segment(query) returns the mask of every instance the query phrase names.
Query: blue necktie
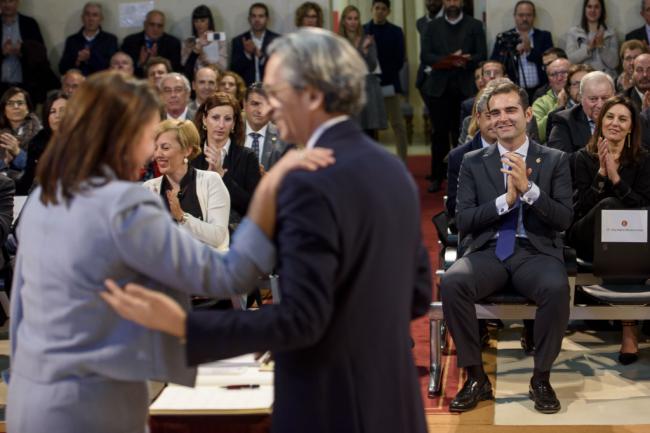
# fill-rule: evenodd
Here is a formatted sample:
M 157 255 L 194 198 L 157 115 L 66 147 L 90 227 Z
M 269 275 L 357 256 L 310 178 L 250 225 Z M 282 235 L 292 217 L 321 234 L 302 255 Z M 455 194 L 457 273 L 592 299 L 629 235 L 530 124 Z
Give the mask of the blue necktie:
M 257 158 L 258 157 L 259 159 L 259 148 L 260 142 L 259 144 L 259 139 L 261 136 L 260 134 L 253 132 L 249 134 L 252 138 L 253 139 L 251 147 Z
M 502 217 L 498 232 L 498 236 L 495 251 L 496 256 L 500 261 L 504 261 L 510 257 L 514 252 L 517 226 L 519 211 L 519 198 L 517 198 L 514 209 L 513 209 Z

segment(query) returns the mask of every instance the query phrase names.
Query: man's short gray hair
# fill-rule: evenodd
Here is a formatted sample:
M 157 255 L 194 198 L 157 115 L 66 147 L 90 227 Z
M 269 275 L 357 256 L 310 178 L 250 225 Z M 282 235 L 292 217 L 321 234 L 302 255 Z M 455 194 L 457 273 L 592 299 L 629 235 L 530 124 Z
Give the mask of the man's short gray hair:
M 103 8 L 101 4 L 97 2 L 91 1 L 90 1 L 86 3 L 85 4 L 82 10 L 84 14 L 88 8 L 93 7 L 99 9 L 100 15 L 101 16 L 103 17 Z
M 493 90 L 500 85 L 506 83 L 513 83 L 510 79 L 506 77 L 500 77 L 502 78 L 497 78 L 489 82 L 482 91 L 481 95 L 476 103 L 476 109 L 477 113 L 482 113 L 486 111 L 489 99 L 492 95 Z
M 274 40 L 268 48 L 268 55 L 278 55 L 282 60 L 282 72 L 286 81 L 297 90 L 310 86 L 324 93 L 324 108 L 327 113 L 342 113 L 354 115 L 360 112 L 366 101 L 365 84 L 368 71 L 365 62 L 354 47 L 346 40 L 329 31 L 318 28 L 303 28 L 296 32 L 285 35 Z
M 181 80 L 187 92 L 191 92 L 191 86 L 189 81 L 187 77 L 183 74 L 175 72 L 171 72 L 166 74 L 162 76 L 158 84 L 159 90 L 162 91 L 164 82 L 169 79 L 177 79 Z
M 615 85 L 612 77 L 608 74 L 601 71 L 594 71 L 587 74 L 581 79 L 579 91 L 582 97 L 584 90 L 586 86 L 593 82 L 607 82 L 611 86 L 612 90 L 612 96 L 615 92 Z

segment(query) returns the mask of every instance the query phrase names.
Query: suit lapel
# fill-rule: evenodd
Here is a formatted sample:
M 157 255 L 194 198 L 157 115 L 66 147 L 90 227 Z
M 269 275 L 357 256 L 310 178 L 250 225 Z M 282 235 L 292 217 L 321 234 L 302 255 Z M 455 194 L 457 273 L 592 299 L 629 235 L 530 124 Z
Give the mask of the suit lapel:
M 264 167 L 268 167 L 269 158 L 277 140 L 277 136 L 271 128 L 271 124 L 268 125 L 263 145 L 262 154 L 262 164 Z
M 529 147 L 526 159 L 526 167 L 532 169 L 529 179 L 532 182 L 537 183 L 538 178 L 541 165 L 543 161 L 540 155 L 537 143 L 536 143 L 531 140 L 529 143 Z
M 504 176 L 501 172 L 502 164 L 499 152 L 496 144 L 493 144 L 484 151 L 483 156 L 483 160 L 488 177 L 499 195 L 505 194 Z M 480 182 L 480 178 L 475 180 Z

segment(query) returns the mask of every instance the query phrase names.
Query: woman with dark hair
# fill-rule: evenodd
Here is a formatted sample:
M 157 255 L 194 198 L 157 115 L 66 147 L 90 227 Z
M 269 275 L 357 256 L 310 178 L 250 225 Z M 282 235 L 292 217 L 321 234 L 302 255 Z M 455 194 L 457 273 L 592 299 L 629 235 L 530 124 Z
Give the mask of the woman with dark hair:
M 0 99 L 0 170 L 15 179 L 21 175 L 26 166 L 27 158 L 26 150 L 29 143 L 41 129 L 41 123 L 38 118 L 33 112 L 33 106 L 29 94 L 24 90 L 18 87 L 12 87 L 7 89 Z
M 299 167 L 314 168 L 322 153 L 287 154 L 264 178 L 237 236 L 226 256 L 178 230 L 160 199 L 134 181 L 153 151 L 155 130 L 159 122 L 159 101 L 156 93 L 146 82 L 133 80 L 115 71 L 93 74 L 75 94 L 57 131 L 41 159 L 37 174 L 40 184 L 24 207 L 17 233 L 20 245 L 17 255 L 11 304 L 11 371 L 7 408 L 8 432 L 37 433 L 48 431 L 79 433 L 145 432 L 149 401 L 146 379 L 155 379 L 193 386 L 196 370 L 186 367 L 184 343 L 120 319 L 100 297 L 108 277 L 120 282 L 147 281 L 176 299 L 186 309 L 189 305 L 189 293 L 228 298 L 235 294 L 233 288 L 252 288 L 260 275 L 271 270 L 275 258 L 270 238 L 274 229 L 277 187 L 288 170 Z
M 239 103 L 232 95 L 222 92 L 218 92 L 208 98 L 200 107 L 195 118 L 195 122 L 200 133 L 203 146 L 203 154 L 198 156 L 191 164 L 201 170 L 215 171 L 221 175 L 230 195 L 231 201 L 230 224 L 237 224 L 246 213 L 255 189 L 261 178 L 261 172 L 258 158 L 252 150 L 244 147 L 245 136 L 245 128 Z
M 217 66 L 222 72 L 228 68 L 228 57 L 227 44 L 223 36 L 223 32 L 215 32 L 215 27 L 213 15 L 210 9 L 204 5 L 199 5 L 192 11 L 192 33 L 193 37 L 186 39 L 183 44 L 181 56 L 181 62 L 184 68 L 184 72 L 190 81 L 194 79 L 194 73 L 200 68 L 206 66 Z
M 68 98 L 66 94 L 61 91 L 57 91 L 47 97 L 43 110 L 42 121 L 43 127 L 29 143 L 27 149 L 27 157 L 26 167 L 22 176 L 16 180 L 16 195 L 27 195 L 32 189 L 38 163 L 48 144 L 52 136 L 57 130 L 64 113 Z
M 342 10 L 339 26 L 339 35 L 345 38 L 354 46 L 365 61 L 369 72 L 366 76 L 366 102 L 361 112 L 358 117 L 360 125 L 369 136 L 376 139 L 378 130 L 387 128 L 387 118 L 384 106 L 379 76 L 374 72 L 378 67 L 377 49 L 374 39 L 371 35 L 365 35 L 361 24 L 360 15 L 358 8 L 352 5 L 348 5 Z
M 323 28 L 323 23 L 324 21 L 322 8 L 319 4 L 309 1 L 303 3 L 296 9 L 294 23 L 297 28 L 304 27 L 314 27 Z
M 222 73 L 219 78 L 218 90 L 221 92 L 227 93 L 235 97 L 235 98 L 239 103 L 240 107 L 243 108 L 243 103 L 245 98 L 246 88 L 245 82 L 241 76 L 235 72 L 229 70 Z
M 585 63 L 591 65 L 594 69 L 605 72 L 615 77 L 619 59 L 617 36 L 615 30 L 607 27 L 606 20 L 606 9 L 604 0 L 583 0 L 581 25 L 570 28 L 566 36 L 566 52 L 569 60 L 574 64 Z
M 622 96 L 616 96 L 607 100 L 602 108 L 593 134 L 586 147 L 577 152 L 575 163 L 574 198 L 574 223 L 568 234 L 569 243 L 576 249 L 577 256 L 589 261 L 593 260 L 594 230 L 597 215 L 603 209 L 641 208 L 650 205 L 650 155 L 641 145 L 641 126 L 639 117 L 631 100 Z M 623 341 L 619 358 L 621 364 L 629 364 L 637 360 L 638 345 L 635 333 L 635 322 L 623 322 Z

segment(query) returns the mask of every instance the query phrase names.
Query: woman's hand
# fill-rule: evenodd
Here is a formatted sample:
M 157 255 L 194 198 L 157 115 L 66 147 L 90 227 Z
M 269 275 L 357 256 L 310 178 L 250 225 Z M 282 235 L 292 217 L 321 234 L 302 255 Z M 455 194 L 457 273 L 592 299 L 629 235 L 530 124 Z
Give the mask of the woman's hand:
M 170 190 L 166 191 L 166 195 L 168 203 L 169 203 L 170 211 L 173 217 L 177 222 L 181 222 L 183 218 L 184 214 L 183 210 L 180 204 L 178 196 L 180 189 L 178 185 L 176 185 Z
M 228 170 L 223 168 L 222 161 L 221 153 L 224 149 L 219 149 L 209 146 L 207 143 L 204 149 L 205 158 L 208 163 L 208 170 L 216 172 L 222 177 L 224 176 L 227 171 Z
M 272 237 L 275 227 L 277 193 L 284 178 L 290 171 L 301 170 L 314 171 L 331 165 L 335 162 L 333 150 L 324 148 L 316 148 L 308 150 L 292 150 L 286 153 L 266 174 L 260 181 L 255 191 L 249 207 L 247 216 L 260 227 L 263 232 L 270 238 Z
M 137 284 L 129 283 L 123 288 L 119 287 L 113 280 L 107 279 L 104 283 L 107 291 L 101 292 L 100 296 L 123 318 L 132 321 L 150 329 L 161 331 L 184 340 L 186 331 L 185 325 L 187 314 L 179 304 L 167 295 L 159 292 L 150 290 Z
M 619 159 L 620 155 L 616 155 L 608 151 L 607 155 L 605 157 L 605 163 L 607 174 L 607 176 L 615 186 L 620 180 L 620 176 L 618 172 L 618 169 L 620 165 Z
M 0 134 L 0 147 L 6 150 L 8 154 L 12 155 L 12 159 L 20 153 L 20 143 L 18 139 L 12 134 L 8 132 L 3 132 L 5 133 Z
M 598 140 L 597 145 L 599 161 L 599 168 L 598 172 L 601 177 L 607 177 L 606 157 L 609 153 L 607 141 L 602 135 Z

